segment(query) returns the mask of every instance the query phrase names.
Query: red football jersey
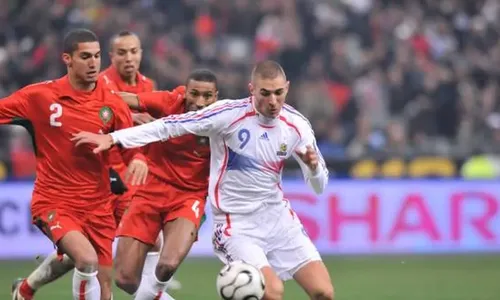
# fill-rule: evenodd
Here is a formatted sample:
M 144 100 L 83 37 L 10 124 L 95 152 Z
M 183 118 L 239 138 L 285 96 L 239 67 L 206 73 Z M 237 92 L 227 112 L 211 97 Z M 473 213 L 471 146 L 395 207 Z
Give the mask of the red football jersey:
M 122 92 L 126 92 L 136 94 L 144 92 L 150 92 L 154 90 L 154 84 L 153 80 L 137 72 L 136 79 L 136 85 L 132 86 L 123 81 L 118 72 L 114 66 L 110 66 L 99 75 L 105 77 L 111 81 L 116 85 L 118 90 Z
M 206 137 L 201 137 L 193 135 L 187 135 L 171 139 L 164 142 L 159 142 L 148 145 L 144 150 L 144 154 L 147 156 L 150 173 L 155 175 L 170 183 L 178 188 L 193 191 L 208 190 L 208 185 L 210 156 L 209 139 Z M 160 118 L 172 114 L 180 114 L 185 112 L 185 87 L 179 87 L 172 92 L 162 91 L 137 94 L 142 111 L 146 111 L 156 118 Z
M 71 140 L 72 134 L 82 131 L 105 133 L 132 126 L 130 111 L 124 102 L 108 87 L 103 79 L 99 79 L 94 90 L 90 92 L 78 91 L 72 87 L 67 76 L 56 80 L 30 85 L 0 100 L 0 124 L 20 124 L 27 121 L 33 130 L 36 159 L 36 179 L 33 193 L 32 206 L 33 213 L 49 208 L 65 208 L 109 215 L 112 211 L 110 200 L 113 196 L 110 190 L 108 153 L 96 155 L 92 152 L 93 145 L 76 146 Z M 122 149 L 123 157 L 128 161 L 137 158 L 146 159 L 135 149 Z
M 99 75 L 109 82 L 114 85 L 118 91 L 123 92 L 127 92 L 136 94 L 144 92 L 152 92 L 154 89 L 154 82 L 147 77 L 137 72 L 136 85 L 132 86 L 123 81 L 118 72 L 114 66 L 110 66 Z M 111 149 L 109 152 L 110 164 L 112 168 L 116 171 L 123 177 L 127 169 L 127 167 L 123 160 L 119 151 L 115 149 Z

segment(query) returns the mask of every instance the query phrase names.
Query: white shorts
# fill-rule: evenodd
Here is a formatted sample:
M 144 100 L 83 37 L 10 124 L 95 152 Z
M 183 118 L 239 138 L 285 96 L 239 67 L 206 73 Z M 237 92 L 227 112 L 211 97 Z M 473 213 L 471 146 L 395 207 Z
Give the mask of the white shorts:
M 214 223 L 213 244 L 215 253 L 223 263 L 240 260 L 260 268 L 270 266 L 282 280 L 292 279 L 294 274 L 307 263 L 321 260 L 320 254 L 310 239 L 297 216 L 290 207 L 288 201 L 281 204 L 269 206 L 247 215 L 237 215 L 215 216 Z

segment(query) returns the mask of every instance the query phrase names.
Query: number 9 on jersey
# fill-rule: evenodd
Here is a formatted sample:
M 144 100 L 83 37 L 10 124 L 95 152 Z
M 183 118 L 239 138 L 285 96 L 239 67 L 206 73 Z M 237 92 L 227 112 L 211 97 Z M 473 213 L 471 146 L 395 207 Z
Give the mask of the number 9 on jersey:
M 250 133 L 248 129 L 240 129 L 238 133 L 238 138 L 240 142 L 240 144 L 239 148 L 242 149 L 246 146 L 250 139 Z

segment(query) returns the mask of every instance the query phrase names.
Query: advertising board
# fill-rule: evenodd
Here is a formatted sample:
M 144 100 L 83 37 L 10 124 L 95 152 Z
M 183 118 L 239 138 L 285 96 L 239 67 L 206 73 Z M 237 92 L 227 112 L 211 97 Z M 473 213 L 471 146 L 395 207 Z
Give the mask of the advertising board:
M 423 180 L 332 180 L 325 192 L 318 197 L 301 181 L 284 181 L 283 188 L 295 211 L 302 221 L 307 232 L 322 254 L 388 254 L 490 252 L 500 252 L 500 190 L 496 181 Z M 32 183 L 0 183 L 0 259 L 19 258 L 29 258 L 53 251 L 53 245 L 31 224 L 30 203 Z M 206 211 L 209 217 L 200 232 L 199 242 L 192 249 L 191 256 L 212 256 L 211 235 L 211 220 L 209 211 Z

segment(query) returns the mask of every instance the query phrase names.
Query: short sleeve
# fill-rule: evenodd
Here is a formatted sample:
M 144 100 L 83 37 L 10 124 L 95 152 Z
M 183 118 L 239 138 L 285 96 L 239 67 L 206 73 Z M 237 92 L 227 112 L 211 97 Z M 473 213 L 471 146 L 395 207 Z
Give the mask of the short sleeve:
M 0 124 L 8 124 L 18 119 L 31 119 L 31 112 L 29 103 L 33 98 L 35 88 L 33 86 L 29 86 L 15 92 L 9 96 L 2 99 L 0 99 Z
M 184 98 L 185 92 L 185 88 L 179 87 L 171 91 L 160 91 L 146 92 L 137 94 L 139 105 L 140 111 L 147 112 L 155 118 L 159 118 L 175 113 L 176 103 Z

